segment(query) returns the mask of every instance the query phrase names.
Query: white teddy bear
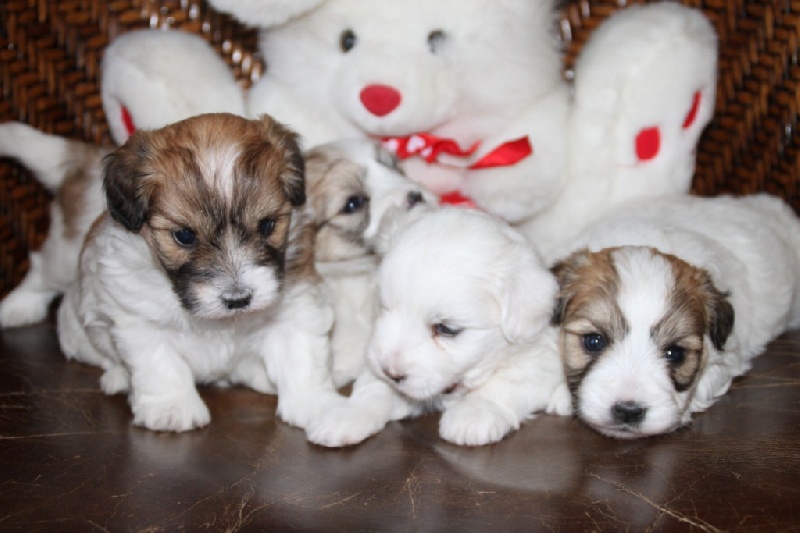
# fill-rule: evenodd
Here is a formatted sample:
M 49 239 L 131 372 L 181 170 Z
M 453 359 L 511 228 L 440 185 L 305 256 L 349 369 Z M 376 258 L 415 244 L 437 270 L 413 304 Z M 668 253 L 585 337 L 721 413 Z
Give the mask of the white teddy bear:
M 694 149 L 700 133 L 712 115 L 715 95 L 717 46 L 713 28 L 701 13 L 672 2 L 624 8 L 595 31 L 576 62 L 573 84 L 562 79 L 562 58 L 555 30 L 555 0 L 302 0 L 209 0 L 213 6 L 261 29 L 260 47 L 268 68 L 248 93 L 241 91 L 219 56 L 197 36 L 151 29 L 127 34 L 110 45 L 104 61 L 103 100 L 115 140 L 122 143 L 134 127 L 152 128 L 198 112 L 227 111 L 254 116 L 266 112 L 300 132 L 307 147 L 339 138 L 370 137 L 395 150 L 408 175 L 441 196 L 444 202 L 474 204 L 519 226 L 534 239 L 548 261 L 561 254 L 560 245 L 602 214 L 632 197 L 687 193 L 694 168 Z

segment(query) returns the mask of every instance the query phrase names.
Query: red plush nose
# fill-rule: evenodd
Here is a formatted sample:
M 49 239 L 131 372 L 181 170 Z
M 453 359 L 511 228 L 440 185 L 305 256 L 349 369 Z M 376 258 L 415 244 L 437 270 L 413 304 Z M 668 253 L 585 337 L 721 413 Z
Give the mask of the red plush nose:
M 402 99 L 401 93 L 392 87 L 380 84 L 366 86 L 361 92 L 360 97 L 361 101 L 366 109 L 375 116 L 382 117 L 387 115 L 392 112 L 399 106 Z

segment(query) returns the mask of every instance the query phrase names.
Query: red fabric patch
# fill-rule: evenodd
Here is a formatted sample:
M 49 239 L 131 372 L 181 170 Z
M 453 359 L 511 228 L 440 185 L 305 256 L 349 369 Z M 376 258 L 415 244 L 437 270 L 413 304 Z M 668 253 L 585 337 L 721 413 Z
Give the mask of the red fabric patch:
M 451 205 L 468 208 L 477 208 L 477 206 L 472 199 L 463 195 L 458 191 L 451 191 L 440 196 L 440 203 L 446 205 Z
M 691 108 L 686 116 L 682 125 L 683 129 L 688 129 L 695 122 L 701 101 L 701 91 L 696 91 L 693 96 L 693 100 Z
M 479 169 L 513 165 L 533 154 L 533 148 L 529 139 L 525 136 L 505 143 L 491 151 L 469 167 L 471 169 Z
M 123 106 L 121 108 L 121 119 L 126 131 L 127 135 L 130 136 L 134 133 L 136 129 L 132 118 L 127 108 Z
M 658 127 L 650 127 L 641 130 L 636 137 L 635 144 L 636 155 L 640 161 L 648 161 L 654 159 L 658 154 L 660 150 L 660 131 Z
M 386 137 L 382 139 L 383 145 L 400 159 L 407 159 L 413 157 L 420 157 L 430 164 L 438 163 L 440 154 L 445 154 L 457 157 L 470 157 L 478 148 L 480 143 L 477 142 L 467 149 L 462 149 L 454 139 L 442 138 L 426 133 L 420 133 L 405 137 Z M 526 136 L 503 143 L 466 168 L 473 170 L 513 165 L 533 154 L 533 148 L 530 139 Z
M 390 138 L 384 138 L 382 141 L 385 147 L 394 153 L 399 159 L 406 159 L 417 156 L 422 158 L 429 163 L 436 163 L 439 157 L 442 153 L 458 157 L 464 157 L 472 155 L 478 147 L 478 143 L 465 150 L 460 147 L 455 140 L 438 137 L 425 133 L 419 133 L 408 137 Z

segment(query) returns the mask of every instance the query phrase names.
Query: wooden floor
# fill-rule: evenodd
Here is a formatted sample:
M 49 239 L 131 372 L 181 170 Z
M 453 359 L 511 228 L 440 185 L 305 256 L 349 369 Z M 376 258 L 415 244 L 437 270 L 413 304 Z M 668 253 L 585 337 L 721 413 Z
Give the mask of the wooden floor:
M 471 449 L 446 444 L 437 437 L 437 416 L 396 423 L 356 448 L 340 451 L 320 449 L 305 442 L 304 433 L 275 419 L 275 398 L 240 389 L 203 389 L 214 420 L 208 428 L 184 434 L 160 434 L 133 427 L 125 398 L 104 396 L 98 389 L 98 369 L 65 360 L 59 353 L 52 323 L 0 333 L 0 531 L 467 531 L 496 533 L 506 531 L 775 531 L 800 530 L 800 332 L 791 332 L 774 341 L 749 374 L 705 414 L 696 417 L 692 426 L 666 436 L 631 442 L 614 441 L 601 436 L 569 417 L 542 416 L 525 424 L 522 429 L 497 445 Z

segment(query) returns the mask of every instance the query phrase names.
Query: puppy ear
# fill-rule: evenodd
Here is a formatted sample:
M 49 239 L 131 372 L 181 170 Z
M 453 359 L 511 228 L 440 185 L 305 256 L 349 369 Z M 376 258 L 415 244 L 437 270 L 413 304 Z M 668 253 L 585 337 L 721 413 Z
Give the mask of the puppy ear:
M 259 120 L 264 130 L 268 142 L 285 152 L 285 170 L 280 177 L 286 197 L 294 207 L 303 206 L 306 200 L 305 165 L 299 135 L 292 130 L 267 115 L 262 115 Z
M 707 323 L 708 334 L 713 344 L 717 350 L 723 350 L 726 342 L 732 331 L 735 320 L 735 311 L 728 298 L 729 294 L 719 291 L 713 283 L 709 275 L 706 272 L 706 279 L 704 285 L 706 292 L 706 314 L 708 318 Z
M 510 278 L 503 288 L 501 324 L 504 335 L 509 342 L 516 344 L 531 342 L 549 323 L 552 311 L 553 303 L 558 287 L 555 277 L 549 271 L 542 267 L 540 262 L 533 250 L 527 249 L 521 252 L 526 256 L 517 268 L 509 273 Z
M 132 135 L 124 145 L 107 155 L 103 161 L 103 182 L 107 203 L 107 207 L 112 218 L 123 225 L 129 231 L 138 232 L 147 220 L 150 197 L 152 193 L 152 187 L 145 183 L 146 173 L 143 168 L 148 152 L 148 132 L 138 131 Z
M 551 272 L 555 277 L 558 283 L 559 289 L 556 297 L 554 301 L 551 318 L 551 324 L 557 326 L 563 322 L 566 309 L 569 300 L 572 296 L 572 286 L 579 276 L 578 272 L 581 267 L 586 265 L 588 261 L 589 253 L 586 249 L 575 252 L 566 258 L 558 262 L 551 268 Z

